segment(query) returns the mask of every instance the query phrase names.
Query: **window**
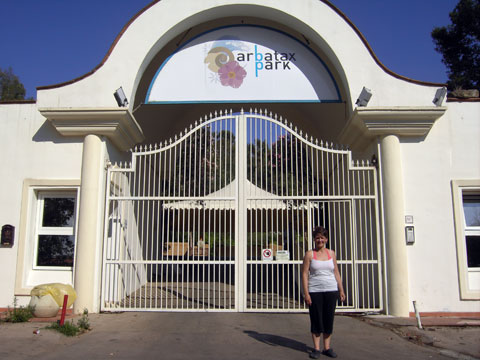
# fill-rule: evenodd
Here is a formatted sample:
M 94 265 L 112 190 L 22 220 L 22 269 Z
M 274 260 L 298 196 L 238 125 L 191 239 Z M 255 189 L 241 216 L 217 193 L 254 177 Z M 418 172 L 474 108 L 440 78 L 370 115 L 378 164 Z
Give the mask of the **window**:
M 480 188 L 478 194 L 465 191 L 463 193 L 463 204 L 465 228 L 466 247 L 467 263 L 469 270 L 472 268 L 480 268 Z
M 80 180 L 68 179 L 63 180 L 47 179 L 24 179 L 18 241 L 18 256 L 15 286 L 15 295 L 29 295 L 32 288 L 37 285 L 47 283 L 57 283 L 73 284 L 73 272 L 76 241 L 76 227 L 78 207 L 78 197 L 80 185 Z
M 457 180 L 452 182 L 452 186 L 454 207 L 457 245 L 457 253 L 461 295 L 461 299 L 480 299 L 480 181 L 470 180 Z
M 73 267 L 75 239 L 74 233 L 75 229 L 76 203 L 76 194 L 71 192 L 62 193 L 58 192 L 38 191 L 38 210 L 36 232 L 35 237 L 36 241 L 35 252 L 35 267 Z

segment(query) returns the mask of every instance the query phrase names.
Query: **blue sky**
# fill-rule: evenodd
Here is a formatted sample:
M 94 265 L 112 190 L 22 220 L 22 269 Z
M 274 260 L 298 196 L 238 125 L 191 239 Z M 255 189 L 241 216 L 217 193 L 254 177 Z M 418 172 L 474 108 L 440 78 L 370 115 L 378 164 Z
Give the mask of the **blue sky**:
M 126 23 L 152 0 L 84 0 L 80 1 L 58 0 L 0 0 L 0 31 L 2 38 L 0 45 L 0 68 L 5 69 L 11 67 L 27 90 L 27 97 L 36 98 L 36 87 L 65 82 L 89 72 L 100 63 L 118 34 Z M 331 0 L 361 31 L 382 63 L 396 73 L 414 79 L 432 82 L 447 82 L 446 68 L 441 61 L 441 55 L 436 52 L 430 35 L 433 28 L 450 24 L 449 15 L 459 0 Z

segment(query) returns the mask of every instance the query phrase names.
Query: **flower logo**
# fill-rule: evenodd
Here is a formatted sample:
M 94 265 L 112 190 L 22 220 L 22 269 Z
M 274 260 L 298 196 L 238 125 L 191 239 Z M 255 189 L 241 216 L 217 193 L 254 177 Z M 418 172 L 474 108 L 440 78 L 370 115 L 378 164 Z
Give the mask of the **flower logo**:
M 244 79 L 247 74 L 246 70 L 236 61 L 233 51 L 238 50 L 243 50 L 244 45 L 242 42 L 231 40 L 219 39 L 210 50 L 204 60 L 204 63 L 208 64 L 208 69 L 213 72 L 215 76 L 213 81 L 218 81 L 218 79 L 223 86 L 229 86 L 233 88 L 239 88 L 242 84 Z
M 212 48 L 208 53 L 203 63 L 207 63 L 210 70 L 218 74 L 219 69 L 228 62 L 236 60 L 235 59 L 234 55 L 231 50 L 225 47 L 221 46 L 217 46 Z
M 224 86 L 230 86 L 233 88 L 239 88 L 243 82 L 243 80 L 247 73 L 244 68 L 239 65 L 237 61 L 231 61 L 222 66 L 218 71 L 220 78 L 221 84 Z

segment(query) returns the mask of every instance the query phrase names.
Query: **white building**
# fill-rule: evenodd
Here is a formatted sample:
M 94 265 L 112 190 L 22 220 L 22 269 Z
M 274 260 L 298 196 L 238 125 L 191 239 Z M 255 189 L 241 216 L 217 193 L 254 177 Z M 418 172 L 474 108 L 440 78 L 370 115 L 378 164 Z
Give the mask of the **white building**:
M 0 308 L 12 305 L 14 296 L 26 305 L 33 286 L 53 282 L 72 283 L 79 294 L 74 310 L 243 311 L 305 311 L 299 285 L 301 259 L 313 226 L 324 225 L 330 229 L 330 245 L 336 252 L 348 298 L 338 311 L 379 312 L 408 317 L 415 300 L 421 313 L 480 313 L 480 99 L 443 99 L 440 95 L 443 85 L 421 82 L 393 73 L 379 61 L 358 29 L 327 0 L 252 0 L 239 2 L 232 0 L 162 0 L 145 8 L 125 26 L 101 64 L 89 73 L 67 83 L 37 88 L 37 102 L 0 103 L 1 155 L 0 224 L 14 227 L 13 247 L 5 226 L 0 251 Z M 117 103 L 114 92 L 121 87 L 129 102 Z M 349 147 L 338 149 L 331 142 Z

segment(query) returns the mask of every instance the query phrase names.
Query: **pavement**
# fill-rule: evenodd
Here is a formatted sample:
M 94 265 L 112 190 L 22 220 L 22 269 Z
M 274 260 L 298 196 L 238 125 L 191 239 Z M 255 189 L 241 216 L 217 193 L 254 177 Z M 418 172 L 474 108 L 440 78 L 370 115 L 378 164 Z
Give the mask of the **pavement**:
M 138 312 L 89 314 L 91 330 L 74 337 L 68 337 L 45 327 L 59 318 L 37 319 L 24 323 L 0 323 L 0 359 L 137 359 L 267 359 L 284 360 L 307 359 L 311 346 L 308 315 L 295 313 L 280 314 L 276 313 Z M 340 359 L 480 359 L 480 319 L 458 318 L 422 318 L 422 329 L 417 328 L 416 318 L 400 318 L 378 315 L 363 316 L 338 314 L 335 319 L 332 346 Z M 66 321 L 77 323 L 80 316 L 69 315 Z
M 420 319 L 420 324 L 418 324 L 417 319 L 412 317 L 406 318 L 393 317 L 389 316 L 376 315 L 374 316 L 364 316 L 360 317 L 361 320 L 375 326 L 390 330 L 404 339 L 422 346 L 431 347 L 435 348 L 442 354 L 458 359 L 480 359 L 480 318 L 470 317 L 425 317 Z

